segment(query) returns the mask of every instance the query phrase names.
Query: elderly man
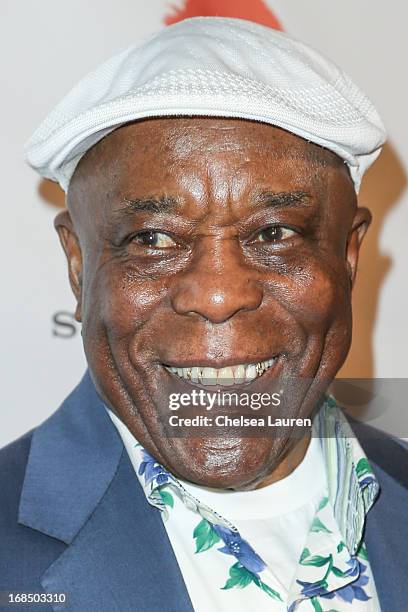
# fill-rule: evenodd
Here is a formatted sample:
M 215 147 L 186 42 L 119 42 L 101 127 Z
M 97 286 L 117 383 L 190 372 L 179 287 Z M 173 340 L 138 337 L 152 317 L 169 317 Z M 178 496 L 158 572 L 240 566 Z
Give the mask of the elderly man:
M 354 611 L 405 610 L 408 603 L 406 546 L 408 531 L 403 511 L 407 501 L 406 451 L 398 441 L 362 429 L 359 443 L 334 399 L 325 392 L 346 358 L 351 339 L 351 290 L 356 274 L 359 248 L 370 222 L 370 211 L 357 205 L 356 193 L 365 169 L 375 160 L 384 141 L 383 127 L 374 107 L 343 72 L 313 50 L 283 34 L 245 21 L 198 17 L 166 29 L 140 46 L 132 46 L 85 78 L 48 117 L 27 145 L 28 162 L 42 174 L 60 182 L 67 192 L 67 207 L 54 221 L 67 259 L 89 371 L 57 412 L 35 430 L 1 451 L 0 587 L 4 604 L 27 610 L 34 594 L 40 610 L 185 612 L 247 610 Z M 220 406 L 225 391 L 252 398 L 268 392 L 275 400 L 266 408 L 267 418 L 244 419 L 240 406 Z M 169 398 L 209 397 L 218 394 L 210 406 L 185 409 L 182 419 Z M 313 420 L 312 430 L 297 424 Z

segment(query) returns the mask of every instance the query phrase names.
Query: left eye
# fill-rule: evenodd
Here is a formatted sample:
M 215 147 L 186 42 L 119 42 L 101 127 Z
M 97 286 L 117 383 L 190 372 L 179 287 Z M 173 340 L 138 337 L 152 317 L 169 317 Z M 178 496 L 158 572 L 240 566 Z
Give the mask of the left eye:
M 133 240 L 140 244 L 142 246 L 153 248 L 157 248 L 161 249 L 170 248 L 177 246 L 175 241 L 167 234 L 161 232 L 149 231 L 144 231 L 146 232 L 141 232 L 136 235 Z
M 289 228 L 282 226 L 270 226 L 260 231 L 255 238 L 253 242 L 271 243 L 287 239 L 291 237 L 297 233 Z

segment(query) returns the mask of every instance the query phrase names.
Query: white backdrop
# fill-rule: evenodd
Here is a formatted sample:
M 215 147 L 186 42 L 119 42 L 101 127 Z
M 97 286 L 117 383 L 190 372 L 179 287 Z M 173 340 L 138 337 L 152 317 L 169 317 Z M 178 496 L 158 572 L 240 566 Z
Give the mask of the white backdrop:
M 52 184 L 41 181 L 22 159 L 23 144 L 47 113 L 82 76 L 116 51 L 162 27 L 170 5 L 183 5 L 182 0 L 121 0 L 117 2 L 102 0 L 41 1 L 3 0 L 0 4 L 0 47 L 2 60 L 1 115 L 2 222 L 1 227 L 1 341 L 2 404 L 0 418 L 0 447 L 40 422 L 53 411 L 81 377 L 85 367 L 79 329 L 53 323 L 55 312 L 73 312 L 74 302 L 68 283 L 65 262 L 52 223 L 59 206 L 63 206 L 63 194 Z M 359 199 L 374 212 L 374 222 L 364 249 L 354 298 L 355 318 L 353 347 L 341 375 L 354 377 L 408 377 L 406 314 L 408 310 L 407 256 L 408 200 L 406 173 L 408 158 L 406 61 L 408 54 L 407 34 L 408 8 L 404 1 L 389 3 L 378 0 L 267 0 L 287 31 L 327 54 L 347 71 L 376 104 L 388 129 L 390 140 L 381 159 L 368 175 Z M 60 319 L 69 323 L 69 319 L 60 314 Z

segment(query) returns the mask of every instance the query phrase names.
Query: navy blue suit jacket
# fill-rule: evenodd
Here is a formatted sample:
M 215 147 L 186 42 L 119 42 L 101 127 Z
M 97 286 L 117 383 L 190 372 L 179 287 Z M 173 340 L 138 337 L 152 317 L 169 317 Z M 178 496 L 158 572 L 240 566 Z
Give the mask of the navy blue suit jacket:
M 102 612 L 128 611 L 147 612 L 192 612 L 193 608 L 159 513 L 148 504 L 118 434 L 104 408 L 87 373 L 79 385 L 56 412 L 42 425 L 0 451 L 0 590 L 68 594 L 68 605 L 43 604 L 30 608 L 24 606 L 11 608 L 15 610 Z M 382 608 L 386 612 L 405 612 L 408 608 L 408 489 L 407 450 L 397 441 L 382 434 L 370 438 L 366 433 L 359 437 L 380 482 L 381 494 L 368 515 L 365 540 Z

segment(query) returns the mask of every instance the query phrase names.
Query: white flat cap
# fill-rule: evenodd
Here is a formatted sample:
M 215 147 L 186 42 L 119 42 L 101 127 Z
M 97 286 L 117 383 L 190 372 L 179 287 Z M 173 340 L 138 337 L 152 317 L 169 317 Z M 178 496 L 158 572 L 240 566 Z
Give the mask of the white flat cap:
M 58 182 L 65 191 L 81 157 L 97 142 L 120 125 L 142 118 L 165 116 L 207 116 L 244 118 L 278 126 L 303 138 L 335 152 L 347 163 L 357 192 L 363 175 L 379 154 L 386 137 L 381 119 L 371 102 L 342 70 L 315 50 L 281 32 L 245 20 L 213 17 L 195 17 L 165 28 L 142 44 L 135 44 L 110 59 L 80 81 L 39 126 L 25 147 L 26 161 L 43 176 Z

